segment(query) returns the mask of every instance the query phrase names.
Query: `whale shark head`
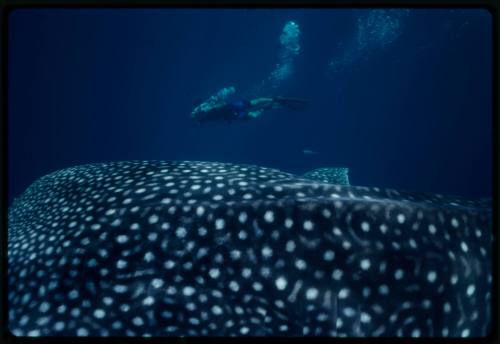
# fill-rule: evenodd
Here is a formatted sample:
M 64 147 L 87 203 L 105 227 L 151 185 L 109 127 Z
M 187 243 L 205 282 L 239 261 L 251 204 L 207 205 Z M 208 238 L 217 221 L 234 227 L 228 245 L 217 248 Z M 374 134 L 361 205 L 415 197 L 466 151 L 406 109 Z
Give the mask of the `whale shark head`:
M 247 165 L 200 162 L 154 161 L 133 161 L 84 165 L 57 171 L 36 181 L 10 206 L 8 218 L 8 325 L 13 334 L 20 336 L 313 336 L 359 337 L 429 336 L 462 337 L 487 335 L 491 328 L 491 207 L 488 201 L 480 202 L 457 198 L 370 188 L 320 183 L 277 170 Z

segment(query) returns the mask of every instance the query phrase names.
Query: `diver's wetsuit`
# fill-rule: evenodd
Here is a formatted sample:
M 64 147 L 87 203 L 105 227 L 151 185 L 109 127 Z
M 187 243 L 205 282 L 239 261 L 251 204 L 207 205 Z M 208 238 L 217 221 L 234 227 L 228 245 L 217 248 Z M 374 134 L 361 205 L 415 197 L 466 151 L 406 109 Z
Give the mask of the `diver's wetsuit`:
M 233 113 L 233 116 L 236 116 L 236 118 L 241 119 L 248 118 L 248 110 L 251 106 L 251 102 L 247 100 L 239 100 L 229 103 L 228 105 Z
M 224 120 L 228 121 L 240 119 L 246 119 L 250 118 L 248 114 L 248 110 L 251 104 L 249 100 L 237 100 L 224 105 L 217 108 L 214 108 L 200 116 L 199 121 L 216 120 Z

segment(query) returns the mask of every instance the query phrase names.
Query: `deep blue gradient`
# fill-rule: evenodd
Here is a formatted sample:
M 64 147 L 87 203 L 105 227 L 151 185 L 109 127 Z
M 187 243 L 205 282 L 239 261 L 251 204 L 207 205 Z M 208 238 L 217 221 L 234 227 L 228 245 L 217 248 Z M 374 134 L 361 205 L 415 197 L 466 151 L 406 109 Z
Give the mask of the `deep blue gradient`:
M 38 178 L 53 171 L 79 164 L 117 160 L 197 160 L 255 164 L 299 174 L 318 167 L 349 167 L 351 184 L 474 197 L 490 197 L 492 193 L 492 23 L 488 12 L 481 10 L 412 10 L 402 18 L 399 38 L 381 48 L 369 50 L 341 71 L 327 73 L 329 62 L 344 54 L 356 37 L 357 22 L 370 10 L 216 10 L 122 9 L 24 9 L 11 12 L 8 25 L 8 163 L 9 203 Z M 300 27 L 302 48 L 295 62 L 295 73 L 270 95 L 286 95 L 308 98 L 311 104 L 305 112 L 294 112 L 281 109 L 266 113 L 257 120 L 245 122 L 197 124 L 188 117 L 195 99 L 208 97 L 223 87 L 233 85 L 242 97 L 269 76 L 278 61 L 280 48 L 279 37 L 285 23 L 293 19 Z M 302 154 L 304 149 L 318 151 L 317 155 Z

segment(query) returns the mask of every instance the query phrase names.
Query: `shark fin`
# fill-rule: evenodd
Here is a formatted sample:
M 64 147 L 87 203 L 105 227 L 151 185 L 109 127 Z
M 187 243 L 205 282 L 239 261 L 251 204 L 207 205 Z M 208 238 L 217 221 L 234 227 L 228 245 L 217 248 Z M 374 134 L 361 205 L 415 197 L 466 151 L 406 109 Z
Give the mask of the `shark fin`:
M 336 168 L 321 168 L 310 171 L 302 175 L 302 178 L 324 182 L 339 185 L 343 185 L 350 186 L 348 175 L 349 169 L 344 167 L 340 168 Z

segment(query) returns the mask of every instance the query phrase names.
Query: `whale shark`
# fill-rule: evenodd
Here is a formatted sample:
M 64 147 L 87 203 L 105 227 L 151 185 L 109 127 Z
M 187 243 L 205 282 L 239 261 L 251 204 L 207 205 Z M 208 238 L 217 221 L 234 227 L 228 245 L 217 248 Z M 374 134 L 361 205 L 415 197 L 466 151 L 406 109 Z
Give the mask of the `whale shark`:
M 14 336 L 321 336 L 344 337 L 485 337 L 491 332 L 492 236 L 491 201 L 359 186 L 335 185 L 260 166 L 198 161 L 122 161 L 81 165 L 56 171 L 38 179 L 14 200 L 8 211 L 8 328 Z

